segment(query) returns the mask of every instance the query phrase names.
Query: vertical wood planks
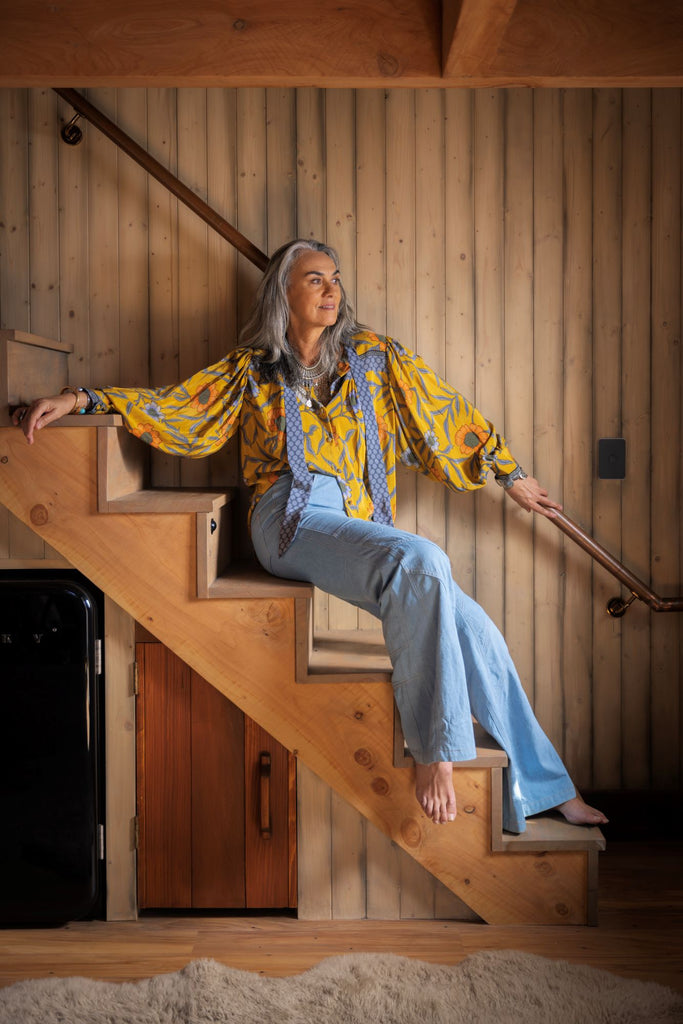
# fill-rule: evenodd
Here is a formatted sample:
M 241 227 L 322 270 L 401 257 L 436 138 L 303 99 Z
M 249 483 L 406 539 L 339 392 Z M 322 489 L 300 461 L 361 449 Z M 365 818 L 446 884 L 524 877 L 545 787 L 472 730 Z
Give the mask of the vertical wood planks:
M 652 214 L 652 580 L 654 589 L 661 593 L 680 593 L 681 539 L 681 461 L 672 455 L 681 451 L 681 96 L 679 90 L 655 90 L 653 94 L 652 125 L 653 165 Z M 654 617 L 652 625 L 652 780 L 655 787 L 668 789 L 680 784 L 680 757 L 677 753 L 680 717 L 680 616 Z
M 566 90 L 563 94 L 565 215 L 564 333 L 564 400 L 563 419 L 564 451 L 562 460 L 563 500 L 565 511 L 590 532 L 592 517 L 593 435 L 592 340 L 592 93 L 588 90 Z M 565 711 L 564 734 L 564 756 L 574 768 L 574 781 L 580 788 L 590 784 L 592 765 L 592 708 L 591 704 L 592 634 L 592 564 L 590 559 L 572 543 L 564 541 L 564 578 L 561 664 Z
M 506 95 L 504 173 L 504 272 L 503 276 L 505 437 L 515 458 L 530 472 L 533 462 L 534 408 L 533 401 L 533 365 L 534 343 L 533 317 L 533 96 L 529 91 L 513 90 Z M 533 698 L 534 661 L 533 552 L 533 519 L 511 500 L 503 501 L 505 541 L 504 576 L 504 630 L 508 646 L 527 694 Z
M 475 382 L 475 402 L 481 412 L 502 434 L 504 422 L 503 275 L 503 134 L 504 94 L 500 91 L 482 90 L 476 92 L 474 104 L 474 174 L 476 375 Z M 491 487 L 476 495 L 476 598 L 499 627 L 503 626 L 503 533 L 502 492 L 497 488 Z
M 597 438 L 618 437 L 621 433 L 620 385 L 621 375 L 621 94 L 616 90 L 596 90 L 594 94 L 594 199 L 593 296 L 594 452 L 597 462 Z M 609 619 L 604 612 L 606 602 L 614 591 L 613 582 L 595 568 L 593 579 L 593 702 L 596 724 L 594 739 L 594 779 L 599 788 L 617 788 L 620 783 L 621 761 L 620 732 L 620 681 L 619 677 L 621 620 Z M 598 480 L 596 469 L 593 491 L 593 535 L 610 550 L 620 554 L 621 484 L 618 480 Z
M 121 155 L 118 165 L 119 221 L 119 292 L 121 341 L 119 365 L 119 382 L 132 386 L 147 386 L 149 382 L 148 340 L 149 336 L 148 265 L 149 238 L 148 227 L 148 174 L 126 155 Z M 143 148 L 147 147 L 147 99 L 145 89 L 122 89 L 117 91 L 117 118 L 119 126 Z
M 445 197 L 445 252 L 446 274 L 445 301 L 445 376 L 468 400 L 475 400 L 474 216 L 473 179 L 473 117 L 474 93 L 465 89 L 447 90 L 445 97 L 444 157 Z M 476 503 L 468 494 L 446 494 L 446 549 L 453 567 L 454 578 L 466 594 L 474 597 L 475 583 L 476 547 L 475 539 Z
M 562 371 L 562 265 L 563 237 L 561 125 L 559 92 L 539 90 L 534 95 L 534 421 L 534 474 L 553 496 L 561 500 L 563 439 L 562 430 L 563 378 Z M 560 533 L 539 518 L 534 524 L 535 638 L 535 710 L 541 724 L 555 745 L 561 748 L 563 728 L 560 677 Z
M 626 90 L 623 95 L 622 242 L 622 425 L 627 455 L 626 477 L 622 483 L 622 548 L 629 565 L 641 579 L 649 580 L 651 521 L 649 478 L 651 445 L 650 286 L 651 242 L 650 212 L 651 181 L 651 92 L 647 90 Z M 649 680 L 652 612 L 637 601 L 628 613 L 629 618 L 622 630 L 621 663 L 622 697 L 622 785 L 633 790 L 647 790 L 651 779 L 650 750 L 651 711 Z

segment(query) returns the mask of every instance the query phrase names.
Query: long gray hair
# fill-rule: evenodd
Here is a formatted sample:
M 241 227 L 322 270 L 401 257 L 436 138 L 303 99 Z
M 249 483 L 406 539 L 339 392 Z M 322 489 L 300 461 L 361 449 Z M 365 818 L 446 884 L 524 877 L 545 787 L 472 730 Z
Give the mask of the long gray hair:
M 281 246 L 271 257 L 258 290 L 252 312 L 240 333 L 240 345 L 263 350 L 265 354 L 261 359 L 261 367 L 268 377 L 282 369 L 286 378 L 296 376 L 297 366 L 292 349 L 286 335 L 289 319 L 287 289 L 292 268 L 304 251 L 324 252 L 339 268 L 339 256 L 333 248 L 321 242 L 307 239 L 296 239 Z M 343 342 L 363 327 L 357 321 L 342 285 L 338 316 L 334 325 L 325 328 L 321 336 L 322 370 L 332 374 L 340 357 Z

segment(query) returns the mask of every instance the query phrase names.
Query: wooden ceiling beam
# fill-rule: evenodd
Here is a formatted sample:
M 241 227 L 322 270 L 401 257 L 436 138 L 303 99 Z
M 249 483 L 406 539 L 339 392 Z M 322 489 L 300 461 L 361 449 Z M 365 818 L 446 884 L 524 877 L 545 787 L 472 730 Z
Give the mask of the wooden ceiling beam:
M 443 0 L 442 69 L 444 77 L 474 77 L 485 74 L 494 62 L 517 4 L 517 0 Z

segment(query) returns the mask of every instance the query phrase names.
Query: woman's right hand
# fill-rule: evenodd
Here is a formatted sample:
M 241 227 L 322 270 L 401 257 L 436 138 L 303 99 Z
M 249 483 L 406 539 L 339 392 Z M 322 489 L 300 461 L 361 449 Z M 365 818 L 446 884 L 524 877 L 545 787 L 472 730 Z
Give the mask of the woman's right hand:
M 58 395 L 36 399 L 29 406 L 20 406 L 13 412 L 12 422 L 21 428 L 25 435 L 28 443 L 32 444 L 34 440 L 34 431 L 40 430 L 52 422 L 65 416 L 72 412 L 75 406 L 74 394 L 70 391 Z

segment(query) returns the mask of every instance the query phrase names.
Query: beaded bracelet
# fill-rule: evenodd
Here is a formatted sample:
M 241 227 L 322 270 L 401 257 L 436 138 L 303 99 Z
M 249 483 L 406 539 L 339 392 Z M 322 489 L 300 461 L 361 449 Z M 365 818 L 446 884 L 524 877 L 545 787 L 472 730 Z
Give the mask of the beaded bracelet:
M 79 395 L 84 389 L 72 385 L 68 385 L 61 389 L 60 394 L 71 393 L 74 397 L 74 405 L 69 414 L 73 414 L 77 412 L 79 414 L 85 414 L 87 410 L 87 402 L 85 407 L 78 409 Z

